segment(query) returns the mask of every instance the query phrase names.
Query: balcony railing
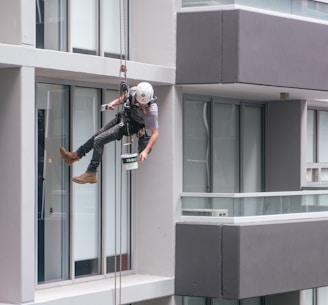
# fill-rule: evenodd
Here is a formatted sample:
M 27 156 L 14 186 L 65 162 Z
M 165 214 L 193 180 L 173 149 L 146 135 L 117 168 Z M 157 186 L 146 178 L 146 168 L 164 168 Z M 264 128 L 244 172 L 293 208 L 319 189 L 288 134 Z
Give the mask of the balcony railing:
M 328 190 L 316 190 L 312 191 L 282 192 L 235 193 L 181 193 L 182 216 L 204 216 L 219 217 L 223 222 L 225 218 L 241 218 L 259 216 L 271 216 L 266 219 L 273 219 L 272 216 L 288 214 L 288 218 L 312 217 L 314 212 L 317 217 L 319 215 L 328 217 Z M 281 219 L 286 217 L 278 217 Z
M 182 8 L 207 7 L 226 7 L 233 6 L 236 8 L 251 7 L 257 9 L 262 9 L 281 13 L 318 19 L 323 20 L 328 20 L 328 0 L 306 0 L 302 1 L 288 0 L 265 0 L 267 1 L 259 0 L 182 0 Z

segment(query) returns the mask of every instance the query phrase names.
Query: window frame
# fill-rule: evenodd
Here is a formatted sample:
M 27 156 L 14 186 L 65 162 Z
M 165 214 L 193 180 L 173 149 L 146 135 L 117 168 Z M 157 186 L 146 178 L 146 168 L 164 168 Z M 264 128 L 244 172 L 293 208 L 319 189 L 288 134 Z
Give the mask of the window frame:
M 213 192 L 213 174 L 212 170 L 213 166 L 213 138 L 212 134 L 213 130 L 213 122 L 215 118 L 213 116 L 213 105 L 217 103 L 221 104 L 234 105 L 239 106 L 238 125 L 238 144 L 239 146 L 238 151 L 239 173 L 238 184 L 239 182 L 238 190 L 232 193 L 244 192 L 243 176 L 243 172 L 245 165 L 243 162 L 243 143 L 245 135 L 244 130 L 244 117 L 245 107 L 258 107 L 261 111 L 261 159 L 260 163 L 261 169 L 261 190 L 257 191 L 263 191 L 265 187 L 265 114 L 265 102 L 261 103 L 241 100 L 235 100 L 219 97 L 213 97 L 198 95 L 185 94 L 183 97 L 183 106 L 186 107 L 186 101 L 194 102 L 207 103 L 210 113 L 210 121 L 209 135 L 210 139 L 209 148 L 209 155 L 208 159 L 210 163 L 209 167 L 209 187 L 207 192 Z M 185 117 L 183 119 L 183 138 L 185 135 Z M 183 172 L 183 176 L 185 176 L 185 159 L 183 165 L 184 167 Z M 183 151 L 185 151 L 185 138 L 184 137 Z M 184 117 L 186 112 L 184 107 Z
M 105 278 L 112 277 L 115 271 L 120 271 L 120 257 L 123 263 L 122 268 L 123 274 L 133 272 L 132 259 L 133 255 L 132 242 L 132 226 L 133 222 L 132 211 L 132 202 L 134 199 L 133 192 L 135 191 L 133 185 L 134 176 L 131 171 L 125 171 L 121 164 L 121 156 L 123 140 L 114 142 L 116 154 L 115 159 L 109 159 L 104 152 L 103 160 L 101 167 L 107 166 L 109 162 L 114 162 L 116 167 L 120 166 L 122 171 L 124 171 L 123 179 L 128 179 L 123 182 L 128 184 L 125 194 L 121 197 L 119 184 L 115 188 L 115 205 L 117 208 L 118 217 L 120 212 L 118 207 L 121 205 L 121 200 L 125 201 L 126 209 L 123 221 L 127 218 L 127 222 L 123 223 L 122 235 L 126 234 L 126 253 L 120 253 L 121 247 L 119 244 L 120 236 L 120 224 L 118 219 L 116 225 L 117 231 L 115 231 L 117 245 L 114 257 L 107 256 L 106 250 L 106 241 L 105 236 L 108 229 L 106 226 L 109 221 L 104 214 L 109 202 L 105 201 L 104 192 L 106 188 L 106 174 L 102 169 L 98 171 L 99 175 L 98 181 L 101 194 L 100 197 L 100 233 L 98 237 L 100 244 L 100 266 L 98 274 L 89 274 L 81 276 L 75 276 L 73 248 L 73 210 L 71 194 L 72 190 L 72 182 L 68 178 L 69 190 L 69 220 L 69 256 L 68 260 L 69 268 L 69 277 L 64 279 L 57 279 L 45 281 L 38 281 L 38 277 L 36 274 L 36 288 L 40 288 L 57 286 L 77 281 L 85 281 L 96 280 L 100 278 Z M 65 123 L 71 128 L 72 116 L 71 112 L 72 108 L 71 106 L 74 88 L 80 87 L 96 89 L 100 90 L 99 109 L 101 104 L 105 103 L 107 98 L 106 91 L 111 91 L 117 94 L 117 89 L 110 86 L 95 87 L 91 85 L 71 83 L 62 83 L 55 80 L 36 78 L 36 94 L 37 92 L 37 84 L 42 83 L 53 85 L 65 86 L 69 88 L 69 98 L 68 102 L 70 110 L 68 116 L 69 121 Z M 108 119 L 99 111 L 99 121 L 102 126 L 104 121 Z M 38 261 L 38 246 L 36 242 L 36 261 Z M 71 134 L 69 134 L 69 141 L 65 145 L 70 146 L 71 138 Z M 114 261 L 116 261 L 117 270 L 112 270 L 114 265 Z M 36 240 L 38 239 L 38 229 L 35 230 Z M 37 136 L 38 124 L 36 124 L 36 138 Z M 36 146 L 38 146 L 38 137 L 36 141 Z M 111 263 L 112 267 L 108 268 Z M 71 168 L 66 169 L 71 171 Z M 68 166 L 62 165 L 66 168 Z
M 328 171 L 328 162 L 319 162 L 319 157 L 320 145 L 319 141 L 320 137 L 320 112 L 326 112 L 328 115 L 328 109 L 320 107 L 316 107 L 310 106 L 307 109 L 307 115 L 309 110 L 314 112 L 313 119 L 313 130 L 314 134 L 313 138 L 312 149 L 313 159 L 310 163 L 306 157 L 305 187 L 328 187 L 328 179 L 322 181 L 322 177 L 324 177 L 323 173 Z M 307 127 L 306 132 L 308 132 L 309 122 L 308 115 L 307 117 Z M 306 135 L 307 142 L 306 144 L 308 150 L 308 138 Z
M 129 59 L 129 0 L 124 0 L 122 6 L 116 14 L 120 16 L 117 24 L 112 24 L 112 27 L 120 27 L 114 29 L 119 33 L 118 35 L 119 41 L 116 41 L 114 48 L 120 50 L 117 52 L 110 50 L 106 50 L 106 44 L 105 42 L 108 32 L 106 25 L 105 27 L 106 21 L 110 19 L 106 16 L 105 7 L 103 0 L 95 0 L 96 10 L 96 20 L 94 20 L 95 32 L 95 50 L 86 48 L 73 46 L 73 26 L 72 22 L 74 13 L 72 6 L 72 0 L 59 0 L 58 6 L 60 7 L 63 1 L 64 8 L 61 8 L 61 13 L 65 13 L 60 17 L 64 17 L 63 27 L 59 25 L 58 33 L 59 37 L 58 48 L 45 48 L 44 46 L 46 38 L 45 35 L 45 25 L 44 21 L 45 9 L 43 3 L 44 0 L 36 0 L 36 40 L 37 48 L 46 49 L 53 49 L 58 51 L 106 57 L 124 60 Z M 43 18 L 43 22 L 38 23 L 38 19 L 41 22 Z M 118 37 L 112 37 L 115 39 Z

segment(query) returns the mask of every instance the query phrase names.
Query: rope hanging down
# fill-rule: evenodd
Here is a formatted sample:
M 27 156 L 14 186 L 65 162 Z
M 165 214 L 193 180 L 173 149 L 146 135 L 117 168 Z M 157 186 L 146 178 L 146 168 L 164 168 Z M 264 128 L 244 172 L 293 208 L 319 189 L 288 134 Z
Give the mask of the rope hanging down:
M 124 4 L 126 0 L 117 0 L 119 1 L 120 19 L 120 77 L 122 81 L 122 72 L 124 76 L 124 80 L 127 81 L 127 66 L 126 64 L 127 60 L 127 56 L 126 52 L 127 48 L 126 35 L 126 11 L 125 6 Z M 124 57 L 124 64 L 123 61 L 123 55 Z
M 121 164 L 120 175 L 120 196 L 119 223 L 120 227 L 119 228 L 119 301 L 117 304 L 117 205 L 115 201 L 115 242 L 114 266 L 115 276 L 114 299 L 114 305 L 122 304 L 122 249 L 122 215 L 123 181 L 123 169 Z M 126 21 L 126 9 L 124 4 L 127 0 L 118 0 L 119 2 L 120 39 L 120 68 L 119 72 L 120 84 L 123 79 L 127 83 L 127 67 L 126 63 L 127 59 L 126 52 L 127 48 L 126 37 L 126 27 L 125 29 Z M 123 151 L 123 140 L 121 140 L 121 156 Z M 131 138 L 130 143 L 131 145 Z

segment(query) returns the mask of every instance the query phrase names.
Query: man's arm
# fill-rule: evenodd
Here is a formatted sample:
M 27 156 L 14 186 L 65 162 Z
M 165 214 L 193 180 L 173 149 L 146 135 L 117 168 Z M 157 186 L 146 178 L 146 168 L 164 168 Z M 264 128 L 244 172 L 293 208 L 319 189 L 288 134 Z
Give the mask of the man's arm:
M 146 160 L 152 148 L 156 142 L 159 136 L 159 130 L 157 129 L 153 129 L 151 130 L 152 134 L 151 137 L 150 137 L 147 145 L 143 151 L 139 154 L 139 161 L 142 162 Z
M 113 110 L 114 110 L 116 105 L 122 104 L 125 100 L 125 98 L 123 94 L 122 96 L 119 96 L 121 97 L 115 99 L 109 103 L 108 104 L 108 109 Z

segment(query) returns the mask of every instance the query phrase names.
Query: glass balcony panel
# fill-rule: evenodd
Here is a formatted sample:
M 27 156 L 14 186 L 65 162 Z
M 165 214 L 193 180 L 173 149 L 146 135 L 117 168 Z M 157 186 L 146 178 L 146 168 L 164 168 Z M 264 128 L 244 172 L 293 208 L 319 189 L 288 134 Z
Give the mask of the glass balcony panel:
M 194 198 L 185 198 L 188 200 L 182 200 L 182 207 L 183 213 L 184 215 L 201 216 L 210 216 L 209 213 L 211 213 L 212 208 L 211 205 L 211 198 L 206 198 L 196 197 Z
M 227 4 L 234 4 L 234 0 L 183 0 L 182 2 L 182 6 L 184 7 L 188 7 L 205 6 L 209 6 Z
M 181 197 L 182 201 L 182 215 L 195 216 L 209 216 L 242 217 L 251 216 L 272 215 L 287 214 L 304 213 L 328 211 L 328 193 L 312 194 L 303 194 L 301 191 L 296 194 L 288 195 L 283 195 L 271 196 L 273 195 L 266 196 L 265 193 L 260 193 L 264 196 L 249 196 L 249 193 L 222 194 L 214 193 L 212 197 L 208 193 L 203 197 L 198 194 L 194 196 L 186 195 Z
M 288 14 L 306 17 L 323 20 L 328 20 L 328 3 L 318 0 L 265 0 L 267 1 L 259 0 L 204 0 L 182 0 L 182 7 L 214 6 L 232 4 L 241 5 L 261 9 Z
M 236 0 L 235 3 L 236 4 L 258 8 L 275 11 L 286 13 L 291 13 L 292 11 L 292 1 L 290 0 L 265 0 L 267 1 L 259 0 Z
M 321 177 L 320 181 L 324 183 L 327 183 L 328 181 L 328 168 L 322 168 L 321 171 Z

